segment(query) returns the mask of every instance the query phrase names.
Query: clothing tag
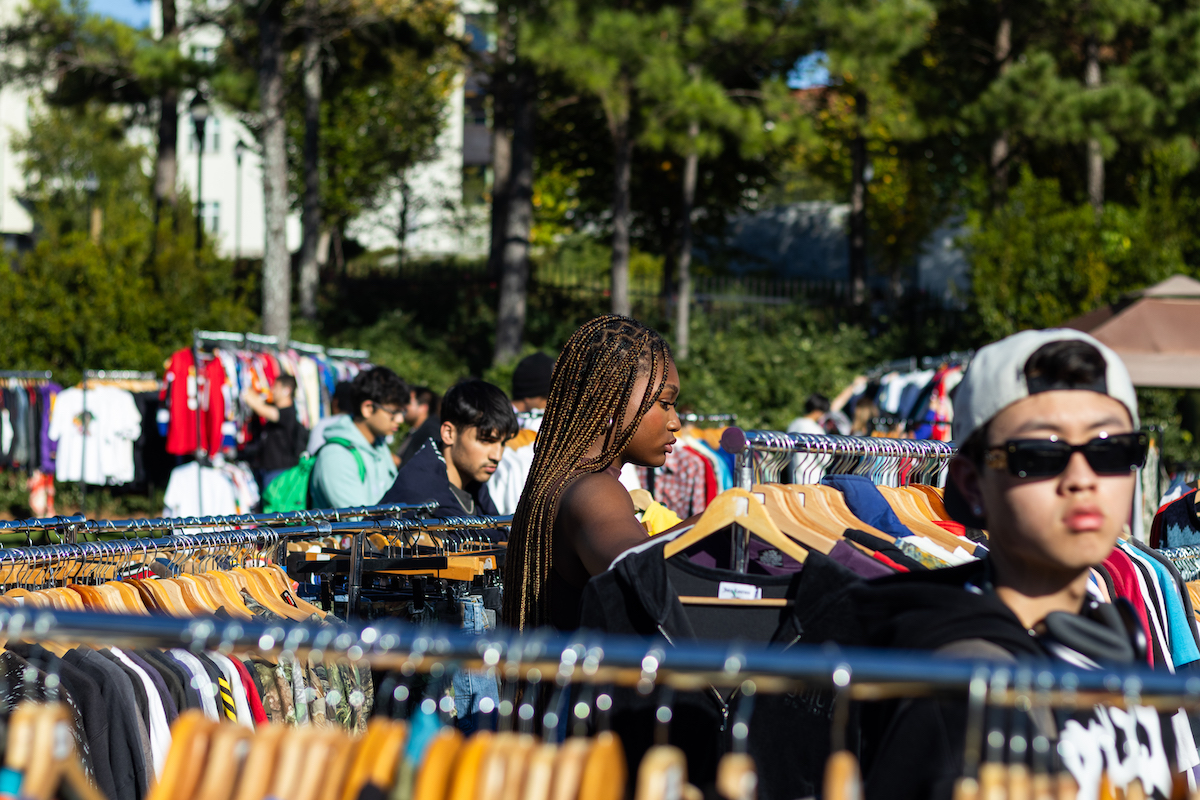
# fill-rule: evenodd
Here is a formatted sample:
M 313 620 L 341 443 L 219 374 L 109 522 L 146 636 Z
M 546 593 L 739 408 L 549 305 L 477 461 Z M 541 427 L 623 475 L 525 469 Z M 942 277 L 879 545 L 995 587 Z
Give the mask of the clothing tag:
M 765 503 L 765 493 L 758 492 L 754 492 L 753 495 L 760 503 Z
M 290 592 L 286 590 L 281 593 L 281 598 L 289 605 L 293 607 L 298 607 Z
M 762 599 L 762 588 L 754 585 L 722 581 L 719 585 L 718 592 L 718 599 L 734 599 L 741 600 Z

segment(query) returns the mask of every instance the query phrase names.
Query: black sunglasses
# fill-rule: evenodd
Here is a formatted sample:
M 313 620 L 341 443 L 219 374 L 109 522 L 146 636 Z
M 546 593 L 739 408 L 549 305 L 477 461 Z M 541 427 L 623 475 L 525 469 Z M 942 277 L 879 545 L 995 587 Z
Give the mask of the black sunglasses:
M 1012 475 L 1022 478 L 1045 478 L 1059 475 L 1066 469 L 1073 453 L 1081 452 L 1094 472 L 1099 475 L 1116 475 L 1127 474 L 1143 466 L 1146 458 L 1149 440 L 1147 434 L 1139 432 L 1109 436 L 1105 434 L 1084 444 L 1072 445 L 1054 438 L 1009 440 L 1000 446 L 987 449 L 985 456 L 985 466 L 1000 470 L 1007 469 Z

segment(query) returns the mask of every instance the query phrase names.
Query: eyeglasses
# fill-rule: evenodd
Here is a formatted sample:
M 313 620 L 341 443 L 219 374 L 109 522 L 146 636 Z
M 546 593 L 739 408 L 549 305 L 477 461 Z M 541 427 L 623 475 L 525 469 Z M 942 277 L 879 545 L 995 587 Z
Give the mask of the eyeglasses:
M 1147 455 L 1148 437 L 1144 432 L 1113 435 L 1103 434 L 1084 444 L 1072 445 L 1053 437 L 1049 439 L 1027 439 L 1011 440 L 985 451 L 985 465 L 998 470 L 1007 469 L 1012 475 L 1022 478 L 1045 478 L 1059 475 L 1066 469 L 1073 454 L 1082 453 L 1094 472 L 1099 475 L 1116 475 L 1127 474 L 1143 466 Z
M 390 408 L 386 406 L 374 404 L 376 411 L 381 411 L 393 418 L 401 417 L 404 413 L 403 409 Z

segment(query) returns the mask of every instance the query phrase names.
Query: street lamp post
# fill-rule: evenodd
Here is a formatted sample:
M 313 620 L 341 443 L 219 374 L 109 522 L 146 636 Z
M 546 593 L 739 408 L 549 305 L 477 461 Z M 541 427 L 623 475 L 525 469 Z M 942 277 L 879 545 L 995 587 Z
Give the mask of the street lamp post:
M 197 91 L 189 108 L 194 127 L 197 143 L 197 177 L 195 250 L 199 252 L 203 241 L 203 225 L 202 178 L 206 123 L 210 113 L 208 103 L 202 92 Z
M 94 171 L 89 171 L 85 178 L 83 186 L 89 198 L 90 218 L 90 237 L 95 244 L 99 244 L 102 228 L 102 220 L 101 211 L 97 203 L 97 197 L 99 186 L 99 180 Z
M 236 198 L 235 221 L 235 260 L 240 260 L 242 193 L 242 169 L 243 157 L 248 146 L 239 138 L 235 147 L 236 165 Z

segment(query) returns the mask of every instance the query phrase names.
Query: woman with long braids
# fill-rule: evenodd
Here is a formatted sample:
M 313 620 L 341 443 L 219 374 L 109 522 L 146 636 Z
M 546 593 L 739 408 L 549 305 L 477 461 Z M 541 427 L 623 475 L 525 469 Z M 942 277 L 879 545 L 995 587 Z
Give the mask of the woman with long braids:
M 661 466 L 675 443 L 675 434 L 681 426 L 675 407 L 679 392 L 679 378 L 667 344 L 659 334 L 634 320 L 612 314 L 587 322 L 569 339 L 557 361 L 528 479 L 513 519 L 505 566 L 504 624 L 520 629 L 550 625 L 566 630 L 577 628 L 581 593 L 590 577 L 607 569 L 617 555 L 648 538 L 637 519 L 631 498 L 617 478 L 624 463 L 653 467 Z

